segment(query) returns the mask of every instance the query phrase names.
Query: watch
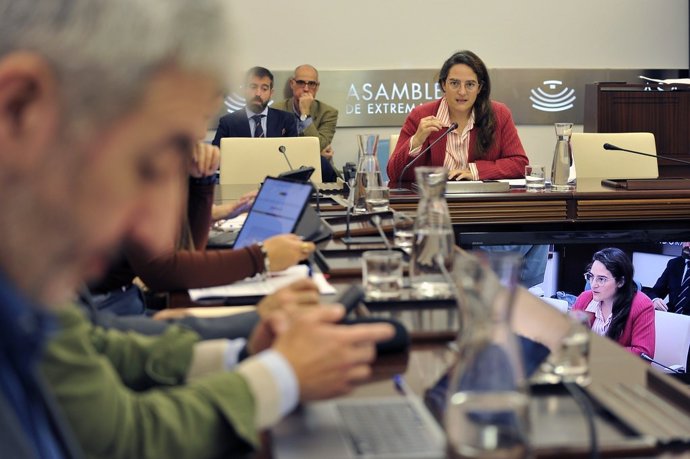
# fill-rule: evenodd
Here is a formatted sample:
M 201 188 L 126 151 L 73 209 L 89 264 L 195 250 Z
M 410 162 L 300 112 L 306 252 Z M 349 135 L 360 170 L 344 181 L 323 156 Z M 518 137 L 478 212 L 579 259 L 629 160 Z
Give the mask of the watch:
M 311 116 L 306 114 L 305 114 L 301 114 L 303 115 L 300 115 L 300 121 L 304 122 L 305 121 Z

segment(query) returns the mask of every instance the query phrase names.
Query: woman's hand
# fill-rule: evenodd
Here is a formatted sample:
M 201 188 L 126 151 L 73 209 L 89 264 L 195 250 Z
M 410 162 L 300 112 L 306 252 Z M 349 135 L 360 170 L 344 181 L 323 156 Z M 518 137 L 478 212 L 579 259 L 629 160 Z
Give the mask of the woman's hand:
M 264 243 L 264 247 L 268 255 L 270 267 L 270 271 L 282 271 L 296 264 L 300 261 L 306 259 L 315 249 L 315 245 L 311 242 L 303 241 L 299 236 L 292 234 L 284 234 L 269 238 Z
M 448 178 L 450 180 L 457 180 L 455 181 L 464 180 L 473 180 L 473 176 L 469 168 L 465 169 L 456 169 L 449 171 Z
M 431 133 L 436 132 L 444 128 L 444 127 L 440 120 L 434 116 L 427 116 L 429 117 L 422 118 L 415 134 L 410 140 L 410 150 L 420 147 L 423 144 Z
M 195 147 L 193 153 L 192 162 L 190 165 L 190 176 L 197 178 L 207 177 L 215 174 L 219 167 L 220 161 L 220 151 L 218 147 L 208 144 L 202 142 L 198 142 Z

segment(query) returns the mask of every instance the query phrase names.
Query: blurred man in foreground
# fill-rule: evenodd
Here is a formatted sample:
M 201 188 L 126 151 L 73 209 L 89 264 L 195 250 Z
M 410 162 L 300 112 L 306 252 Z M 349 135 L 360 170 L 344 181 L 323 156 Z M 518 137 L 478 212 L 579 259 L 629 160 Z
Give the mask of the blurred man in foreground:
M 61 309 L 81 282 L 102 274 L 111 254 L 126 237 L 136 240 L 154 250 L 160 250 L 174 237 L 183 202 L 181 194 L 168 192 L 173 165 L 186 162 L 203 118 L 226 76 L 226 50 L 230 48 L 228 8 L 223 0 L 182 1 L 88 0 L 23 2 L 0 0 L 0 205 L 3 211 L 0 227 L 0 415 L 3 422 L 0 437 L 3 455 L 15 458 L 48 458 L 79 457 L 80 452 L 52 401 L 35 366 L 47 335 L 55 326 L 51 311 Z M 273 348 L 246 360 L 235 372 L 219 372 L 184 385 L 190 373 L 201 374 L 225 354 L 205 352 L 192 335 L 172 347 L 157 348 L 158 338 L 108 333 L 90 326 L 78 313 L 67 307 L 61 321 L 72 344 L 68 357 L 75 357 L 86 382 L 94 369 L 112 385 L 113 395 L 125 403 L 118 419 L 150 427 L 134 440 L 115 435 L 97 454 L 112 455 L 121 441 L 139 449 L 128 457 L 182 457 L 195 455 L 191 449 L 203 445 L 205 454 L 218 456 L 257 442 L 257 430 L 270 425 L 303 400 L 327 397 L 348 391 L 358 381 L 367 376 L 377 340 L 388 338 L 392 332 L 387 326 L 345 328 L 334 324 L 342 315 L 340 308 L 318 309 L 288 327 L 284 320 L 259 330 L 265 337 L 258 348 L 273 343 Z M 160 434 L 158 420 L 166 420 L 167 443 L 152 443 Z M 64 398 L 80 394 L 77 385 Z M 92 416 L 115 415 L 101 412 Z

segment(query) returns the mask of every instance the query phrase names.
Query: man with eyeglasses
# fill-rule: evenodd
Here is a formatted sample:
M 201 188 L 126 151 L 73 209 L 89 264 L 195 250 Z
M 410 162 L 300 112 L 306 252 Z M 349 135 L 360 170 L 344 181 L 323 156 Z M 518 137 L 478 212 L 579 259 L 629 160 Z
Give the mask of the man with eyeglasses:
M 293 97 L 274 104 L 274 108 L 294 114 L 297 125 L 297 131 L 300 136 L 310 136 L 319 138 L 321 153 L 322 182 L 336 182 L 337 174 L 333 162 L 334 152 L 331 145 L 337 123 L 338 111 L 334 108 L 316 99 L 316 95 L 320 85 L 317 71 L 312 65 L 305 64 L 297 67 L 289 82 Z
M 220 138 L 233 137 L 297 137 L 297 129 L 292 118 L 283 112 L 269 107 L 270 102 L 274 92 L 274 76 L 269 70 L 263 67 L 253 67 L 247 72 L 243 89 L 246 105 L 244 109 L 233 112 L 220 118 L 213 145 L 220 146 Z

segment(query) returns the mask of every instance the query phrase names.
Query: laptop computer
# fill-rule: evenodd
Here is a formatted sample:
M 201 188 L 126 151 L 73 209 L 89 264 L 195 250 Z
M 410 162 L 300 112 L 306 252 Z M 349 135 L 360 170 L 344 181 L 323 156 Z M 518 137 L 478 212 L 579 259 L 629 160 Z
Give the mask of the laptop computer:
M 299 411 L 286 418 L 272 430 L 273 456 L 277 459 L 354 459 L 440 459 L 446 457 L 445 451 L 446 441 L 444 432 L 418 397 L 412 394 L 404 396 L 361 398 L 346 398 L 307 404 Z
M 313 175 L 315 181 L 321 182 L 321 164 L 319 142 L 317 137 L 279 137 L 275 138 L 222 138 L 220 144 L 221 155 L 220 178 L 220 184 L 259 184 L 267 176 L 276 176 L 293 168 L 297 169 L 303 166 L 314 168 Z M 284 147 L 285 153 L 280 152 L 280 147 Z
M 266 177 L 258 193 L 241 229 L 236 234 L 234 243 L 230 240 L 233 233 L 224 233 L 229 235 L 224 242 L 224 247 L 242 248 L 259 242 L 276 235 L 290 233 L 295 231 L 306 208 L 313 189 L 311 183 L 303 183 L 270 177 Z M 218 236 L 214 239 L 209 241 L 209 246 L 219 246 Z

